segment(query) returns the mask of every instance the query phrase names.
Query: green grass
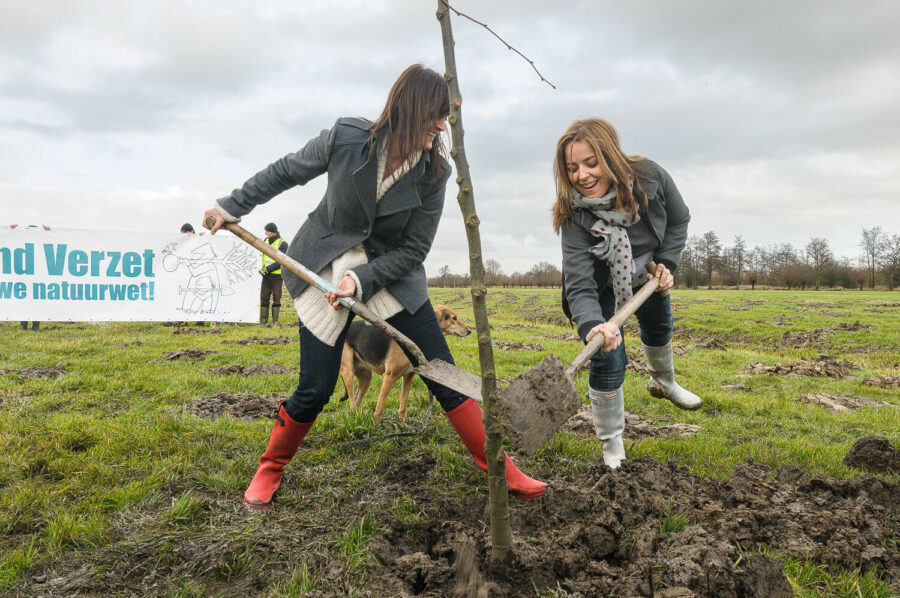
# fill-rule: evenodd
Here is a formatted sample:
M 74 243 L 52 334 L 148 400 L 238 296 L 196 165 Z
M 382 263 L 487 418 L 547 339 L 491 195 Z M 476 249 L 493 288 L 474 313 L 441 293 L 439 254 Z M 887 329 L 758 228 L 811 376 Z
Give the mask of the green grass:
M 0 374 L 0 592 L 74 561 L 93 563 L 92 575 L 102 575 L 124 559 L 136 572 L 122 582 L 131 594 L 141 594 L 141 576 L 157 569 L 154 590 L 167 596 L 244 595 L 301 596 L 320 586 L 327 562 L 338 561 L 362 589 L 371 563 L 370 542 L 378 530 L 391 523 L 413 529 L 431 516 L 428 496 L 435 494 L 483 503 L 487 485 L 437 406 L 424 436 L 386 440 L 367 447 L 348 447 L 339 443 L 421 426 L 429 395 L 419 379 L 413 383 L 407 422 L 398 422 L 399 384 L 391 392 L 381 427 L 371 418 L 379 380 L 374 381 L 362 410 L 354 412 L 336 400 L 343 392 L 341 382 L 304 445 L 301 462 L 291 464 L 276 507 L 264 517 L 242 511 L 239 500 L 271 431 L 271 420 L 201 419 L 182 412 L 189 400 L 218 393 L 290 393 L 297 381 L 294 374 L 248 377 L 207 375 L 208 368 L 237 364 L 298 365 L 298 345 L 250 346 L 223 343 L 253 335 L 297 337 L 295 328 L 221 327 L 223 333 L 172 335 L 173 328 L 151 323 L 44 323 L 40 333 L 20 332 L 17 322 L 0 323 L 0 369 L 65 364 L 67 375 L 54 379 L 22 379 L 13 374 Z M 858 437 L 874 433 L 900 443 L 900 409 L 864 408 L 838 415 L 795 400 L 806 392 L 842 393 L 900 405 L 897 391 L 862 384 L 867 375 L 900 375 L 900 311 L 882 305 L 900 303 L 899 295 L 885 292 L 676 291 L 672 294 L 677 328 L 674 343 L 687 348 L 687 355 L 675 357 L 679 383 L 704 397 L 705 408 L 688 414 L 646 394 L 645 379 L 629 371 L 625 384 L 626 409 L 657 425 L 678 422 L 700 425 L 700 433 L 683 439 L 657 438 L 625 443 L 629 457 L 674 458 L 700 476 L 724 477 L 748 457 L 772 467 L 798 463 L 809 473 L 848 479 L 863 473 L 843 464 L 842 457 Z M 498 377 L 508 382 L 553 352 L 570 362 L 583 345 L 547 336 L 574 332 L 561 321 L 558 289 L 490 289 L 487 299 L 493 340 L 542 344 L 544 352 L 494 349 Z M 785 570 L 799 596 L 884 596 L 884 586 L 877 579 L 807 561 L 785 559 Z M 560 432 L 520 466 L 526 471 L 583 470 L 600 459 L 596 439 Z M 744 369 L 749 363 L 788 363 L 826 353 L 859 366 L 846 380 L 753 376 Z M 377 515 L 366 505 L 398 460 L 434 460 L 431 473 L 414 494 L 384 497 Z M 474 325 L 469 289 L 434 289 L 431 302 L 449 304 L 467 324 Z M 477 338 L 447 338 L 459 366 L 478 372 Z M 831 335 L 815 346 L 796 348 L 779 346 L 785 330 L 813 333 L 819 328 Z M 163 353 L 188 347 L 218 351 L 199 360 L 162 361 Z M 884 524 L 884 547 L 897 550 L 900 530 L 895 516 Z M 678 531 L 678 512 L 661 514 L 660 530 Z M 830 329 L 837 323 L 858 321 L 874 328 L 855 332 Z M 695 347 L 712 337 L 723 340 L 728 351 Z M 312 515 L 328 509 L 343 516 L 320 524 Z M 640 343 L 632 325 L 625 330 L 630 354 Z M 579 392 L 587 392 L 587 373 L 575 377 Z M 743 383 L 749 391 L 727 391 L 722 386 Z M 287 519 L 292 533 L 282 532 Z

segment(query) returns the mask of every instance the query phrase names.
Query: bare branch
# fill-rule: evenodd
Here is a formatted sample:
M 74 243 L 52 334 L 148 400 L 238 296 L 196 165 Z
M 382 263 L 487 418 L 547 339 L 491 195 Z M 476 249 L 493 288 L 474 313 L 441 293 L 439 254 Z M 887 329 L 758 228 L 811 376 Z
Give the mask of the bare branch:
M 521 56 L 524 60 L 528 62 L 538 75 L 540 79 L 554 89 L 557 88 L 549 80 L 545 79 L 535 65 L 533 61 L 520 52 L 519 50 L 512 46 L 502 38 L 487 25 L 461 12 L 453 7 L 445 0 L 440 0 L 441 4 L 459 16 L 467 19 L 483 27 L 493 35 L 505 45 L 507 49 L 513 51 Z

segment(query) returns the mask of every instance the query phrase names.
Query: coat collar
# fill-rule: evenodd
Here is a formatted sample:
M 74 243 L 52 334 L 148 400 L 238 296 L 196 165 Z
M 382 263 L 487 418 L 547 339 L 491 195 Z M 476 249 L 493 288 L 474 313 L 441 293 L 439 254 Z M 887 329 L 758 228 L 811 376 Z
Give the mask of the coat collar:
M 411 170 L 398 180 L 388 191 L 376 207 L 377 175 L 377 151 L 371 151 L 372 143 L 376 148 L 380 140 L 377 133 L 371 141 L 367 139 L 361 146 L 356 168 L 353 173 L 353 178 L 358 200 L 366 215 L 368 221 L 372 222 L 375 216 L 387 215 L 421 206 L 421 200 L 418 195 L 414 182 L 422 179 L 431 161 L 430 152 L 423 152 L 422 157 Z

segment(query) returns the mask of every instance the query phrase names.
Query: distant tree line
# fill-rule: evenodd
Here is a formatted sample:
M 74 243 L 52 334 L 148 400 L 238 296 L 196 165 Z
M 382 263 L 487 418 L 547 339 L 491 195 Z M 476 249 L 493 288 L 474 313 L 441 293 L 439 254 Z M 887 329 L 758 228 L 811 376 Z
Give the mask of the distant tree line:
M 801 248 L 787 242 L 749 248 L 742 235 L 737 235 L 730 246 L 723 245 L 713 230 L 699 236 L 689 236 L 675 274 L 675 285 L 688 288 L 739 287 L 744 285 L 754 289 L 759 286 L 793 289 L 826 288 L 874 288 L 878 286 L 894 290 L 900 282 L 900 235 L 887 233 L 879 226 L 862 230 L 859 246 L 862 252 L 857 258 L 836 257 L 823 237 L 813 237 Z M 495 287 L 560 287 L 562 274 L 559 267 L 548 262 L 540 262 L 526 272 L 504 273 L 500 263 L 490 258 L 485 261 L 485 284 Z M 466 287 L 470 285 L 468 272 L 460 275 L 451 273 L 448 265 L 440 268 L 438 275 L 428 279 L 429 286 Z
M 493 259 L 489 259 L 484 262 L 485 272 L 485 284 L 490 287 L 503 287 L 507 288 L 520 287 L 561 287 L 562 274 L 559 267 L 548 262 L 540 262 L 524 273 L 516 272 L 509 274 L 504 273 L 500 263 Z M 428 285 L 436 287 L 470 287 L 470 280 L 469 273 L 459 274 L 451 274 L 449 266 L 445 265 L 440 268 L 437 276 L 428 278 Z

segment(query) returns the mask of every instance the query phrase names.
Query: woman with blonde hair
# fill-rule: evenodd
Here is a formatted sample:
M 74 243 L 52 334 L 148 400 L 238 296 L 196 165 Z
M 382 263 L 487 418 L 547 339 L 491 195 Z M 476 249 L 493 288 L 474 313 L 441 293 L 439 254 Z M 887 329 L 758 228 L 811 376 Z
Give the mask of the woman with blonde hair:
M 455 363 L 430 303 L 423 264 L 439 225 L 450 167 L 444 156 L 441 136 L 449 113 L 449 91 L 443 76 L 418 64 L 407 68 L 394 83 L 380 117 L 374 122 L 357 118 L 341 118 L 302 149 L 271 164 L 203 214 L 216 220 L 212 233 L 288 189 L 327 173 L 327 185 L 323 199 L 301 226 L 289 246 L 288 255 L 341 289 L 325 295 L 288 271 L 283 272 L 284 283 L 294 299 L 299 318 L 300 354 L 299 382 L 290 399 L 280 405 L 268 445 L 243 499 L 250 508 L 268 507 L 280 485 L 283 471 L 333 392 L 338 376 L 343 346 L 353 315 L 339 304 L 340 297 L 354 297 L 417 344 L 426 358 Z M 484 447 L 485 436 L 481 408 L 474 399 L 424 379 L 479 468 L 488 470 Z M 506 477 L 510 490 L 532 501 L 542 495 L 547 484 L 527 477 L 506 457 Z
M 589 395 L 596 434 L 603 443 L 603 460 L 610 468 L 617 468 L 625 458 L 622 436 L 624 429 L 624 397 L 622 387 L 627 359 L 621 330 L 607 320 L 633 295 L 633 289 L 647 281 L 646 265 L 653 260 L 661 286 L 636 312 L 644 353 L 651 376 L 647 389 L 657 398 L 666 398 L 681 409 L 700 409 L 703 400 L 675 383 L 671 337 L 674 323 L 667 290 L 673 286 L 673 275 L 686 241 L 689 212 L 669 173 L 651 160 L 637 156 L 626 156 L 620 148 L 617 132 L 608 122 L 596 118 L 574 122 L 558 141 L 554 167 L 557 195 L 552 212 L 554 229 L 561 237 L 563 256 L 563 308 L 586 343 L 599 333 L 606 337 L 606 346 L 590 360 Z

